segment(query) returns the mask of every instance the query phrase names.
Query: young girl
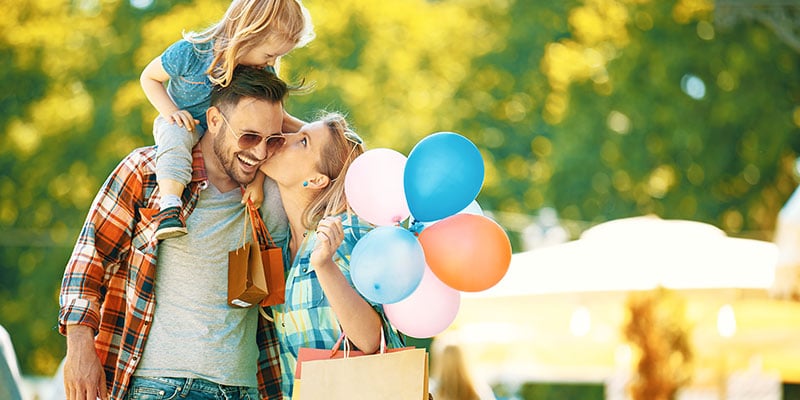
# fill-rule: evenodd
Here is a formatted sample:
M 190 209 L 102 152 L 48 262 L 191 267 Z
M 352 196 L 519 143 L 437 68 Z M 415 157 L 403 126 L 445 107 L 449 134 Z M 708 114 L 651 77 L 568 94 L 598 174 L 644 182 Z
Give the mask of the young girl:
M 379 349 L 382 328 L 388 348 L 403 346 L 399 336 L 386 319 L 381 306 L 367 301 L 354 288 L 350 275 L 350 255 L 356 241 L 367 232 L 359 229 L 358 217 L 345 213 L 347 207 L 344 190 L 344 177 L 351 162 L 364 151 L 362 141 L 355 133 L 348 129 L 344 119 L 338 114 L 331 114 L 303 126 L 296 134 L 285 135 L 286 141 L 261 167 L 261 171 L 276 182 L 284 205 L 290 228 L 290 237 L 284 250 L 286 269 L 286 302 L 271 308 L 280 346 L 283 399 L 292 399 L 297 350 L 302 347 L 332 349 L 343 330 L 353 345 L 366 353 L 372 353 Z
M 300 0 L 233 0 L 222 20 L 203 32 L 188 34 L 165 50 L 163 54 L 151 61 L 142 72 L 140 81 L 146 96 L 160 114 L 154 124 L 154 135 L 157 148 L 156 166 L 157 180 L 160 190 L 160 211 L 156 218 L 161 221 L 155 235 L 158 240 L 184 235 L 187 231 L 181 215 L 183 190 L 191 178 L 191 150 L 207 128 L 205 114 L 213 85 L 228 86 L 235 67 L 240 64 L 265 68 L 274 72 L 281 56 L 313 40 L 314 34 L 310 16 Z M 243 203 L 249 199 L 255 204 L 260 204 L 263 198 L 263 175 L 259 174 L 247 188 L 243 197 Z M 284 113 L 283 132 L 294 132 L 302 126 L 303 121 Z M 263 160 L 252 160 L 239 157 L 238 161 L 250 166 Z

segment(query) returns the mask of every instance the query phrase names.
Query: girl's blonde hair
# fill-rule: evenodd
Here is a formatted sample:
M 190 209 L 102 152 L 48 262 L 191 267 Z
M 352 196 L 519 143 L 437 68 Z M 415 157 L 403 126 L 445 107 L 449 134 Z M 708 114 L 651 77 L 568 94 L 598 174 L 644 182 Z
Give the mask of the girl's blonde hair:
M 329 177 L 331 181 L 327 186 L 319 191 L 303 212 L 303 222 L 306 229 L 312 229 L 325 216 L 335 215 L 346 211 L 348 207 L 345 195 L 344 182 L 347 171 L 353 160 L 364 152 L 364 145 L 360 143 L 360 139 L 349 127 L 343 114 L 332 112 L 322 114 L 317 120 L 323 122 L 331 135 L 328 145 L 323 148 L 317 168 L 319 172 Z
M 264 41 L 270 39 L 284 40 L 295 44 L 294 48 L 302 47 L 314 39 L 315 33 L 309 12 L 299 0 L 233 0 L 222 19 L 216 24 L 201 32 L 191 32 L 183 36 L 187 41 L 194 44 L 213 42 L 213 59 L 207 72 L 212 83 L 225 87 L 230 83 L 234 68 L 238 65 L 241 56 Z
M 461 349 L 456 345 L 446 345 L 440 354 L 435 359 L 438 365 L 436 378 L 437 384 L 434 398 L 438 400 L 479 400 L 479 396 L 473 382 L 463 356 Z

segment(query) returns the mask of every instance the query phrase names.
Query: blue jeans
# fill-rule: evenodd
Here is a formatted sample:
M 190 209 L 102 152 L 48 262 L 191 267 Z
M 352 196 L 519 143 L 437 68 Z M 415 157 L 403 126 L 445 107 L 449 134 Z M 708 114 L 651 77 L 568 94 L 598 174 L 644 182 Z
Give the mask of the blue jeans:
M 183 400 L 257 400 L 261 398 L 256 388 L 236 386 L 227 386 L 214 383 L 203 379 L 193 378 L 137 377 L 133 376 L 126 399 L 131 400 L 164 400 L 168 399 Z

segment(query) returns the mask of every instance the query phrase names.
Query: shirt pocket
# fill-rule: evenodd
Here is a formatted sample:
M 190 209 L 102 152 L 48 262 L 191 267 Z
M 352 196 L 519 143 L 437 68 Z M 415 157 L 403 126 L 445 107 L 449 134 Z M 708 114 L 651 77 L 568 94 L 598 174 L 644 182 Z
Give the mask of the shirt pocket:
M 310 309 L 322 306 L 326 304 L 324 293 L 319 283 L 316 273 L 313 269 L 306 265 L 298 269 L 297 273 L 293 276 L 290 297 L 292 301 L 292 309 Z

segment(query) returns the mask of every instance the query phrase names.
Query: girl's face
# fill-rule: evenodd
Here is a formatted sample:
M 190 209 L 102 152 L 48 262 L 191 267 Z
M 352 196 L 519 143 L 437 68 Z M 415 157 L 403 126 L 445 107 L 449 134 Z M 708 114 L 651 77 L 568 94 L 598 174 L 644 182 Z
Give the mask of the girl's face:
M 239 64 L 256 67 L 263 68 L 267 66 L 273 66 L 278 58 L 284 55 L 293 49 L 294 44 L 278 38 L 270 38 L 260 43 L 260 44 L 246 52 L 239 61 Z
M 301 187 L 303 181 L 307 180 L 319 173 L 317 169 L 323 149 L 331 142 L 331 135 L 328 127 L 321 120 L 304 125 L 296 134 L 285 135 L 286 139 L 285 144 L 269 157 L 261 167 L 261 171 L 281 185 Z

